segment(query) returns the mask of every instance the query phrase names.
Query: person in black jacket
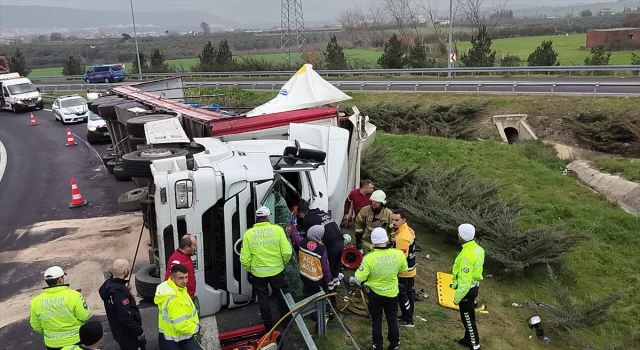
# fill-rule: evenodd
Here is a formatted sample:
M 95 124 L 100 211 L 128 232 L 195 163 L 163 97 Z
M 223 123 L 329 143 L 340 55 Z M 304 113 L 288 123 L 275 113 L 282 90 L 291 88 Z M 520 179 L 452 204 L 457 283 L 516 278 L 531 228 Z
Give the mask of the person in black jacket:
M 324 234 L 322 241 L 327 251 L 328 260 L 332 279 L 328 287 L 330 292 L 334 290 L 339 284 L 339 275 L 342 271 L 342 265 L 341 258 L 344 247 L 344 238 L 341 230 L 338 224 L 326 213 L 318 208 L 310 209 L 309 204 L 303 201 L 297 206 L 298 220 L 306 233 L 312 226 L 319 225 L 324 226 Z M 336 307 L 336 299 L 334 295 L 330 300 L 333 306 Z
M 106 313 L 113 338 L 119 345 L 121 350 L 146 350 L 146 341 L 144 332 L 142 328 L 142 319 L 134 297 L 131 294 L 127 286 L 127 279 L 130 275 L 130 270 L 129 261 L 122 259 L 118 259 L 113 264 L 110 278 L 106 280 L 100 288 L 99 293 L 104 303 Z

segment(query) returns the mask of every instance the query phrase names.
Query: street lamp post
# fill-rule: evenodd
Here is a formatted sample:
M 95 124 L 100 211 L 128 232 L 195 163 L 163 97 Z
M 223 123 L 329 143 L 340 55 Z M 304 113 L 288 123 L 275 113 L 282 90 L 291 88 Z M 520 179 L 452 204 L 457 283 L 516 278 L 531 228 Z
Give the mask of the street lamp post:
M 452 75 L 452 67 L 453 63 L 451 62 L 451 58 L 453 53 L 452 48 L 452 30 L 453 12 L 452 14 L 453 8 L 453 0 L 450 0 L 449 26 L 448 41 L 448 76 L 451 77 Z
M 138 45 L 137 35 L 136 28 L 135 17 L 134 13 L 133 0 L 130 0 L 131 10 L 133 25 L 134 36 L 136 51 L 137 54 L 138 70 L 140 77 L 142 74 L 141 66 L 140 53 Z

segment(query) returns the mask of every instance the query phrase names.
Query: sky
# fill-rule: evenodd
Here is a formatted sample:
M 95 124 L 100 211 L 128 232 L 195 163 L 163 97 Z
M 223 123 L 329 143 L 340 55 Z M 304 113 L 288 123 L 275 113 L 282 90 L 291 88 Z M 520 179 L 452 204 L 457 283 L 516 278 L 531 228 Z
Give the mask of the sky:
M 279 23 L 280 13 L 280 0 L 133 0 L 135 10 L 148 12 L 157 11 L 166 11 L 176 9 L 186 9 L 206 12 L 238 22 L 249 23 L 253 22 L 260 23 Z M 304 0 L 303 7 L 305 20 L 312 21 L 336 20 L 342 11 L 355 6 L 369 6 L 374 3 L 383 4 L 385 0 Z M 130 11 L 130 0 L 0 0 L 0 5 L 34 5 L 68 7 L 87 9 L 105 9 Z M 508 7 L 513 9 L 518 8 L 548 5 L 561 6 L 565 5 L 604 2 L 609 0 L 540 0 L 536 1 L 524 0 L 508 0 Z M 439 2 L 439 7 L 445 9 L 448 5 L 448 0 L 414 0 L 418 1 L 434 1 Z M 490 4 L 495 0 L 485 0 L 485 3 Z M 630 0 L 627 2 L 636 2 L 640 0 Z

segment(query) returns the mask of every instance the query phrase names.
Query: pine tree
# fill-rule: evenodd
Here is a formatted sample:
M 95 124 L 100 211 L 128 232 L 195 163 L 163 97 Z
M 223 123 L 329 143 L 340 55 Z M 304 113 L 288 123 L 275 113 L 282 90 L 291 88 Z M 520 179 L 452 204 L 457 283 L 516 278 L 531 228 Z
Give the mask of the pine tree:
M 140 70 L 138 68 L 140 65 L 142 73 L 148 72 L 149 67 L 146 58 L 142 52 L 139 53 L 140 60 L 140 64 L 139 66 L 137 54 L 133 61 L 130 72 L 133 74 L 138 74 Z
M 325 56 L 326 68 L 330 70 L 342 70 L 347 69 L 347 62 L 344 53 L 343 49 L 338 43 L 336 35 L 334 34 L 327 45 L 324 55 Z
M 64 76 L 83 75 L 85 71 L 85 67 L 81 64 L 80 60 L 74 59 L 76 58 L 71 55 L 70 55 L 64 64 L 62 72 Z
M 206 72 L 214 71 L 216 62 L 216 50 L 209 40 L 204 47 L 201 54 L 199 56 L 199 64 L 196 68 L 197 71 Z
M 428 67 L 426 51 L 421 39 L 416 37 L 415 42 L 406 58 L 406 63 L 407 67 L 412 68 L 424 68 Z
M 554 43 L 551 40 L 547 41 L 543 41 L 540 46 L 539 46 L 528 56 L 527 63 L 530 66 L 558 66 L 561 64 L 558 60 L 558 53 L 554 50 L 552 44 Z
M 493 67 L 495 63 L 496 50 L 491 50 L 492 41 L 485 25 L 479 27 L 476 35 L 472 36 L 471 42 L 473 47 L 466 53 L 461 56 L 460 59 L 466 67 Z
M 233 54 L 226 39 L 223 39 L 219 44 L 217 49 L 215 50 L 214 65 L 219 71 L 231 70 L 233 66 L 234 61 L 233 60 Z
M 379 66 L 385 69 L 398 69 L 403 68 L 404 64 L 404 55 L 401 49 L 401 43 L 398 38 L 396 34 L 394 34 L 389 40 L 387 44 L 385 44 L 384 51 L 380 57 L 377 62 Z
M 170 71 L 169 65 L 165 62 L 165 58 L 162 54 L 159 49 L 155 48 L 150 57 L 149 68 L 149 72 L 156 73 L 166 73 Z
M 9 65 L 10 71 L 18 73 L 22 76 L 27 76 L 31 73 L 31 69 L 27 68 L 26 58 L 24 56 L 22 52 L 19 48 L 16 48 L 13 56 L 9 58 Z
M 591 57 L 585 58 L 584 65 L 610 65 L 610 58 L 612 54 L 611 52 L 606 52 L 604 45 L 599 45 L 599 46 L 592 48 L 590 52 Z

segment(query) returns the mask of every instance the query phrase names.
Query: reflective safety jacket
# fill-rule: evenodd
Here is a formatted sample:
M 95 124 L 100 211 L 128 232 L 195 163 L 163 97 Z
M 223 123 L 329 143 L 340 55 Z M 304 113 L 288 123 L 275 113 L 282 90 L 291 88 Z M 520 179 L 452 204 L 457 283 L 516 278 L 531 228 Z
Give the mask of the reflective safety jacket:
M 384 228 L 387 232 L 391 242 L 395 242 L 395 236 L 393 226 L 392 216 L 393 212 L 388 208 L 384 208 L 377 214 L 375 214 L 370 204 L 361 209 L 361 211 L 357 214 L 355 222 L 355 231 L 356 235 L 362 234 L 363 246 L 369 250 L 373 250 L 373 245 L 371 241 L 370 234 L 374 229 L 379 227 Z
M 188 339 L 199 332 L 199 319 L 195 305 L 192 299 L 185 288 L 180 288 L 170 279 L 157 286 L 154 302 L 159 307 L 158 322 L 159 332 L 163 335 L 166 340 L 177 342 Z
M 362 283 L 377 295 L 392 298 L 397 296 L 399 292 L 398 285 L 398 277 L 399 273 L 407 271 L 407 261 L 404 255 L 400 250 L 392 248 L 380 248 L 376 247 L 374 250 L 364 255 L 362 262 L 355 274 L 355 278 Z
M 400 273 L 399 277 L 404 278 L 414 277 L 416 274 L 416 253 L 415 234 L 413 230 L 406 224 L 401 225 L 395 233 L 396 241 L 396 248 L 402 251 L 407 261 L 408 267 L 407 272 Z
M 58 348 L 79 343 L 79 329 L 91 316 L 91 311 L 86 302 L 80 293 L 70 288 L 68 284 L 44 288 L 43 292 L 31 300 L 30 311 L 30 323 L 33 330 L 38 333 L 44 335 L 44 342 L 47 347 L 54 348 Z
M 291 259 L 292 251 L 292 247 L 282 227 L 265 222 L 261 222 L 256 224 L 245 232 L 242 238 L 242 245 L 240 259 L 242 265 L 246 271 L 257 277 L 268 277 L 277 275 L 284 270 L 284 266 Z
M 452 286 L 456 291 L 454 298 L 454 303 L 459 303 L 466 295 L 472 287 L 479 286 L 479 281 L 483 280 L 483 275 L 482 277 L 485 254 L 485 250 L 474 241 L 470 241 L 462 244 L 462 250 L 456 258 L 452 269 L 453 281 Z
M 62 350 L 94 350 L 85 347 L 81 345 L 73 345 L 71 346 L 66 346 L 61 349 Z
M 295 225 L 291 225 L 291 238 L 294 244 L 298 249 L 298 262 L 302 283 L 311 289 L 315 287 L 320 287 L 327 291 L 332 278 L 328 262 L 327 251 L 324 245 L 300 236 Z

